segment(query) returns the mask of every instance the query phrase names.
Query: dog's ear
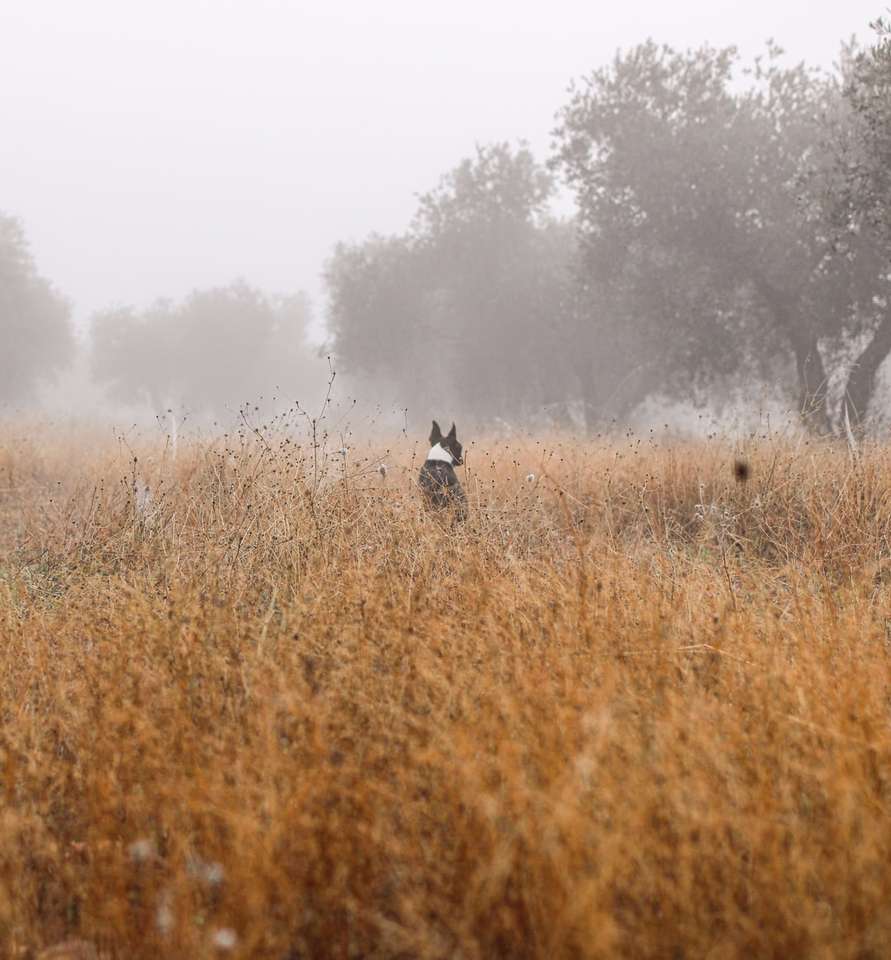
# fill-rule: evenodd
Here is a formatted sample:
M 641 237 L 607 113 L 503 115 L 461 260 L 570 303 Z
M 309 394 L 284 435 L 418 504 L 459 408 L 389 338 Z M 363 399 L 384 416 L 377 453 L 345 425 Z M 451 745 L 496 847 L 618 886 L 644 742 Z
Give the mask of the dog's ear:
M 439 443 L 442 438 L 441 430 L 435 419 L 432 423 L 432 429 L 429 440 L 432 445 Z
M 453 421 L 448 437 L 448 438 L 452 439 L 456 439 L 456 427 Z

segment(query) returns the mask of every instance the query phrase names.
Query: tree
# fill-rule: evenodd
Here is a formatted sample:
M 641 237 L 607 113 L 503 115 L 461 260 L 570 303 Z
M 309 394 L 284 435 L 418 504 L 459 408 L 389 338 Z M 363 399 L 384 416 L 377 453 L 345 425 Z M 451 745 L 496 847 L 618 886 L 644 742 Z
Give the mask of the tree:
M 74 352 L 74 340 L 69 320 L 70 312 L 69 305 L 37 271 L 21 225 L 16 219 L 0 214 L 0 335 L 4 344 L 0 354 L 0 402 L 20 402 L 28 399 L 40 379 L 51 375 L 69 362 Z
M 829 161 L 813 173 L 814 188 L 819 198 L 821 218 L 828 224 L 831 237 L 831 256 L 827 258 L 827 268 L 834 276 L 856 272 L 861 276 L 851 334 L 864 336 L 867 343 L 854 364 L 847 385 L 846 397 L 849 411 L 858 422 L 866 416 L 875 389 L 878 370 L 891 351 L 891 163 L 891 26 L 881 19 L 873 24 L 878 42 L 868 51 L 849 51 L 844 92 L 846 109 L 832 126 Z
M 624 317 L 626 353 L 614 367 L 623 373 L 636 365 L 644 371 L 629 399 L 632 403 L 654 388 L 667 389 L 702 378 L 714 379 L 745 368 L 763 373 L 775 367 L 777 354 L 787 353 L 794 361 L 799 408 L 819 427 L 828 425 L 821 338 L 838 333 L 853 306 L 828 294 L 850 286 L 847 265 L 839 261 L 828 270 L 826 225 L 801 198 L 800 186 L 823 136 L 825 114 L 840 97 L 836 81 L 801 66 L 782 68 L 775 48 L 749 72 L 749 87 L 735 86 L 736 50 L 704 48 L 684 54 L 648 41 L 576 86 L 556 129 L 557 161 L 578 199 L 583 252 L 581 279 L 600 301 L 601 317 L 589 315 L 590 339 L 603 340 L 603 315 Z
M 444 176 L 435 189 L 422 196 L 408 233 L 391 239 L 373 236 L 362 244 L 338 246 L 325 272 L 330 300 L 329 323 L 334 351 L 347 370 L 390 381 L 408 404 L 424 410 L 444 406 L 482 419 L 513 418 L 566 397 L 566 371 L 570 369 L 560 327 L 569 281 L 568 264 L 575 243 L 572 231 L 548 217 L 547 204 L 553 188 L 552 179 L 523 145 L 514 151 L 506 143 L 483 147 Z
M 332 348 L 345 372 L 394 385 L 411 399 L 446 385 L 438 381 L 446 367 L 431 349 L 430 330 L 426 321 L 430 314 L 429 291 L 426 287 L 428 268 L 424 257 L 411 237 L 384 237 L 373 235 L 364 242 L 356 244 L 338 244 L 325 269 L 325 282 L 329 295 L 328 326 Z
M 304 338 L 310 315 L 307 297 L 271 298 L 240 281 L 227 287 L 195 292 L 181 304 L 161 300 L 142 313 L 129 308 L 106 311 L 93 318 L 93 378 L 107 385 L 112 397 L 126 403 L 148 402 L 157 414 L 171 405 L 218 416 L 281 389 L 288 400 L 299 399 L 298 392 L 311 391 L 313 400 L 323 378 Z
M 835 211 L 843 227 L 856 234 L 861 227 L 870 226 L 883 244 L 891 245 L 891 134 L 891 25 L 880 19 L 873 24 L 878 40 L 870 50 L 856 53 L 850 65 L 844 93 L 852 109 L 855 123 L 838 152 L 837 160 L 841 173 Z

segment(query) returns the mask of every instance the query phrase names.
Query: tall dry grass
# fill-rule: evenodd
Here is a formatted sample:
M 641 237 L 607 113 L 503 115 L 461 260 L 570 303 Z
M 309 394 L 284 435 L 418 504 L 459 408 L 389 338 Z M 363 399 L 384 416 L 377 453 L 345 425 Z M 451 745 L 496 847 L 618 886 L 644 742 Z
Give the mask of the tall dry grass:
M 883 957 L 891 955 L 891 691 L 889 684 L 891 451 L 877 446 L 852 459 L 847 450 L 797 441 L 752 439 L 741 449 L 720 440 L 683 444 L 631 436 L 592 444 L 553 439 L 469 444 L 466 476 L 472 519 L 459 528 L 432 520 L 413 488 L 420 449 L 405 440 L 333 452 L 274 425 L 221 438 L 181 441 L 177 457 L 160 441 L 10 423 L 0 437 L 0 939 L 3 957 L 30 957 L 65 940 L 107 957 L 644 957 Z M 737 457 L 750 469 L 746 483 L 733 476 Z

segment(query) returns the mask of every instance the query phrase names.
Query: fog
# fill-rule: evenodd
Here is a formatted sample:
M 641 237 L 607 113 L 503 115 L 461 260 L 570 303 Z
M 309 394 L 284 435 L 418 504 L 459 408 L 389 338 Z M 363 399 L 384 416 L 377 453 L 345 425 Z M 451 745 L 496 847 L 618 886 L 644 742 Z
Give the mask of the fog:
M 103 0 L 5 0 L 0 6 L 0 109 L 3 148 L 0 152 L 0 209 L 23 220 L 41 270 L 73 299 L 79 326 L 94 311 L 115 303 L 145 303 L 159 296 L 182 297 L 196 287 L 224 284 L 239 276 L 273 291 L 308 290 L 318 301 L 322 263 L 336 241 L 401 230 L 413 212 L 416 193 L 428 189 L 478 142 L 527 139 L 540 157 L 547 152 L 553 120 L 569 82 L 649 36 L 676 46 L 736 44 L 753 54 L 772 36 L 796 58 L 828 66 L 837 58 L 841 40 L 854 33 L 867 37 L 869 21 L 882 10 L 871 0 L 782 0 L 599 3 L 459 0 L 448 4 L 347 0 L 304 2 L 161 0 L 148 4 Z
M 0 212 L 22 223 L 37 269 L 70 303 L 73 328 L 85 335 L 96 313 L 147 311 L 159 297 L 183 305 L 195 290 L 219 290 L 240 279 L 270 297 L 307 293 L 311 304 L 301 315 L 301 332 L 317 342 L 332 336 L 323 324 L 331 309 L 323 272 L 338 243 L 360 244 L 371 234 L 402 235 L 418 211 L 418 199 L 483 144 L 526 142 L 538 164 L 551 158 L 556 115 L 567 103 L 569 85 L 650 37 L 679 49 L 735 44 L 749 63 L 771 37 L 787 51 L 786 61 L 831 69 L 847 37 L 871 44 L 870 20 L 882 12 L 871 0 L 849 2 L 689 0 L 670 5 L 654 0 L 621 4 L 510 2 L 324 2 L 158 0 L 151 4 L 87 0 L 78 3 L 5 0 L 0 8 Z M 548 199 L 549 211 L 568 218 L 576 208 L 563 170 Z M 386 387 L 400 393 L 392 375 Z

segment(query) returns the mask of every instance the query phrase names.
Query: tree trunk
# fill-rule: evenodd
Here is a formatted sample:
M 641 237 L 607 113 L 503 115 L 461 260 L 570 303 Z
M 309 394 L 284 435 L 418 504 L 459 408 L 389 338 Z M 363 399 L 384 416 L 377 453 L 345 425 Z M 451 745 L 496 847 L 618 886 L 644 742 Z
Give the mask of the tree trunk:
M 795 356 L 798 385 L 798 408 L 803 424 L 818 433 L 832 432 L 827 409 L 826 373 L 818 346 L 818 336 L 814 332 L 804 329 L 799 317 L 802 298 L 778 289 L 765 279 L 759 278 L 756 282 L 759 291 L 773 314 L 776 324 L 784 333 Z
M 795 355 L 799 389 L 798 410 L 804 424 L 817 433 L 830 433 L 831 427 L 827 407 L 827 377 L 818 346 L 818 339 L 815 334 L 791 337 L 793 351 Z
M 872 339 L 853 366 L 847 383 L 845 399 L 852 424 L 862 430 L 870 403 L 875 390 L 877 373 L 881 365 L 891 351 L 891 310 L 886 310 Z

